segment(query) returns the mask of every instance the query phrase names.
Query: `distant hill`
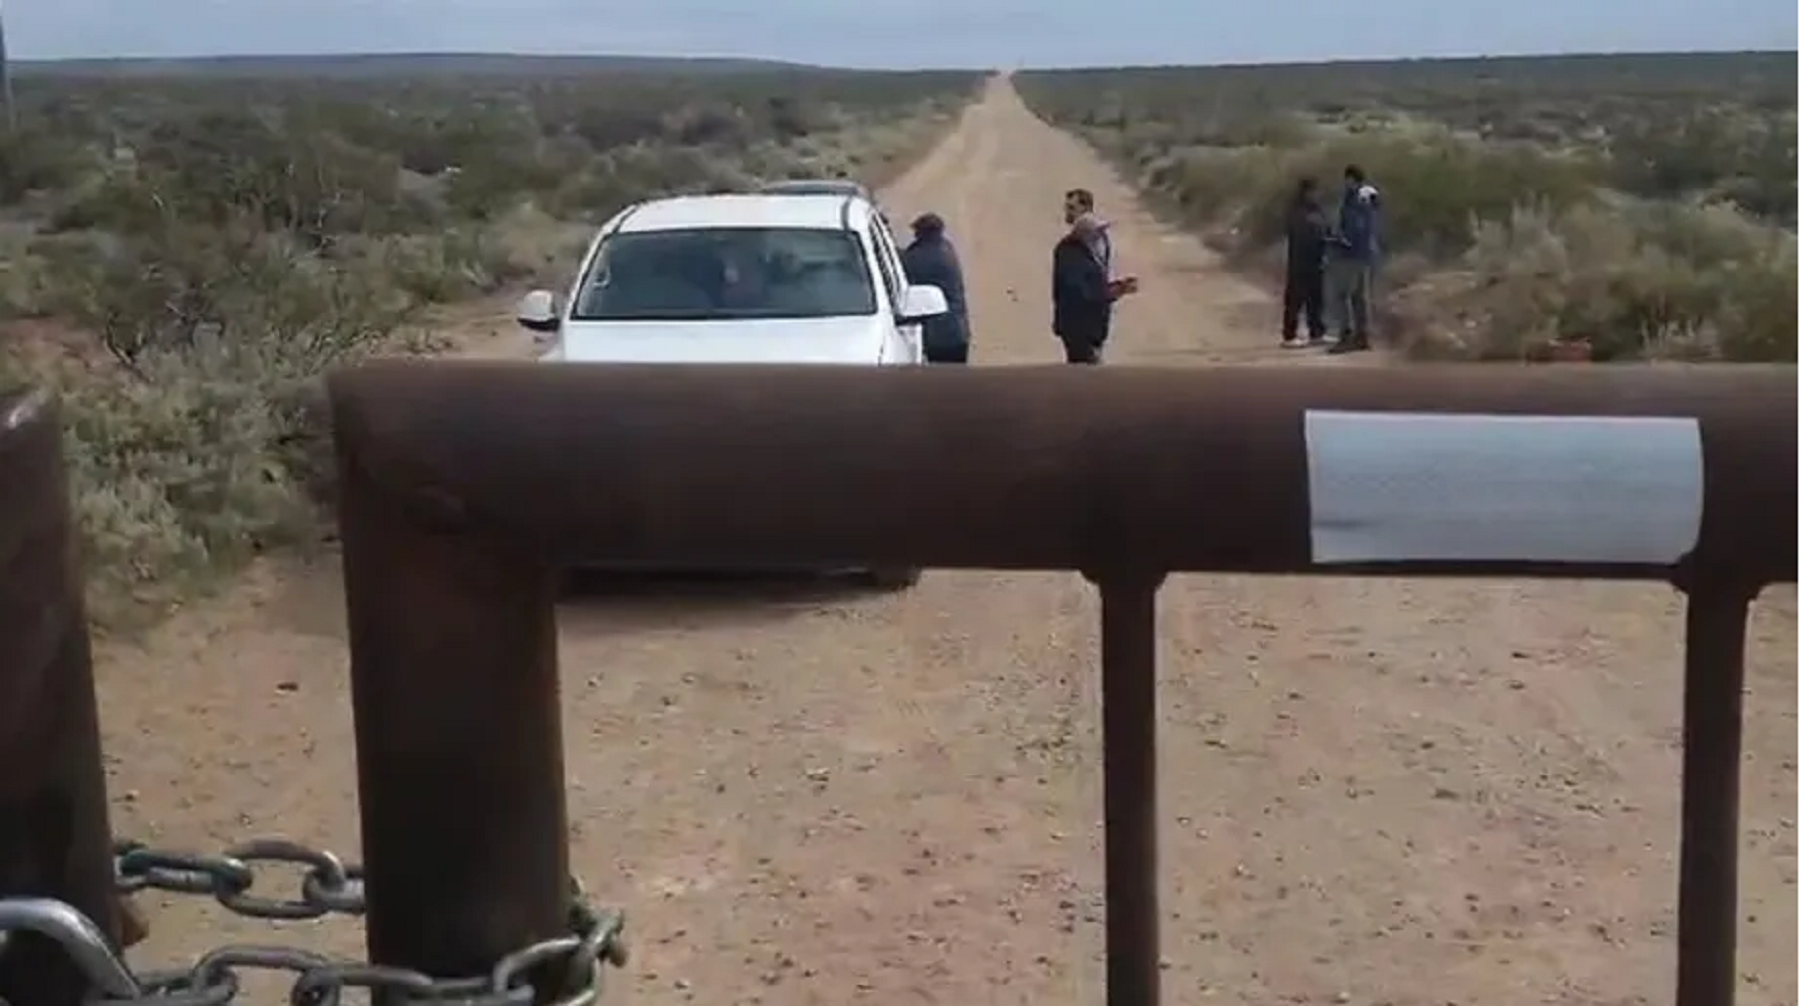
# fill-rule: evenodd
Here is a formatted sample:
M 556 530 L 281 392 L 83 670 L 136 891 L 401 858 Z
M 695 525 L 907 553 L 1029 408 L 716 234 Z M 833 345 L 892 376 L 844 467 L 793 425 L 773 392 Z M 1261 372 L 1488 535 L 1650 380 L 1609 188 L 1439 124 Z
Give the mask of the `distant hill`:
M 772 72 L 825 69 L 803 64 L 744 58 L 698 58 L 592 55 L 523 55 L 464 53 L 385 53 L 381 54 L 196 56 L 192 57 L 41 60 L 14 60 L 12 64 L 16 76 L 135 78 L 187 77 L 238 78 L 416 78 L 433 76 L 546 78 L 628 72 L 700 74 L 711 73 Z
M 1020 72 L 1093 73 L 1179 71 L 1205 71 L 1223 74 L 1329 74 L 1335 76 L 1348 72 L 1401 77 L 1436 74 L 1470 78 L 1527 76 L 1547 71 L 1563 76 L 1589 75 L 1603 80 L 1624 75 L 1652 78 L 1672 72 L 1708 74 L 1720 68 L 1769 70 L 1792 76 L 1798 55 L 1795 50 L 1747 50 L 1741 51 L 1641 52 L 1540 54 L 1307 61 L 1273 63 L 1177 64 L 1114 66 L 1027 67 Z
M 1567 54 L 1259 64 L 1048 69 L 1020 71 L 1024 77 L 1040 75 L 1062 78 L 1066 85 L 1085 78 L 1100 87 L 1125 78 L 1142 83 L 1160 79 L 1167 86 L 1230 89 L 1245 88 L 1318 97 L 1353 89 L 1365 92 L 1398 89 L 1424 90 L 1481 88 L 1516 98 L 1570 93 L 1660 95 L 1691 102 L 1698 94 L 1713 94 L 1770 109 L 1793 108 L 1794 82 L 1800 56 L 1793 50 L 1729 52 Z

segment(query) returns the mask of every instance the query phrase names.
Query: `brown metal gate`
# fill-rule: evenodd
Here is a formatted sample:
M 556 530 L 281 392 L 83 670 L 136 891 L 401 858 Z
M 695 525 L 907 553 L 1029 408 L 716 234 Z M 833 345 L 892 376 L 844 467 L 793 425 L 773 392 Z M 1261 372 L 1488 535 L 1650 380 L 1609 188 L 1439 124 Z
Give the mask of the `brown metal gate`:
M 935 369 L 885 374 L 824 368 L 596 367 L 453 361 L 381 361 L 333 377 L 371 959 L 434 974 L 476 974 L 517 946 L 564 930 L 568 880 L 552 570 L 572 560 L 681 565 L 913 566 L 1081 571 L 1101 589 L 1108 1003 L 1153 1006 L 1158 1000 L 1154 597 L 1167 572 L 1668 580 L 1688 595 L 1677 994 L 1679 1006 L 1730 1004 L 1734 985 L 1738 774 L 1746 610 L 1762 587 L 1796 577 L 1796 377 L 1794 369 L 1513 368 Z M 1507 417 L 1561 417 L 1537 437 L 1612 436 L 1644 470 L 1691 469 L 1692 486 L 1582 470 L 1576 483 L 1636 487 L 1625 513 L 1663 509 L 1638 541 L 1369 541 L 1368 514 L 1331 515 L 1328 481 L 1370 474 L 1358 451 L 1392 459 L 1409 437 L 1422 437 L 1397 498 L 1428 491 L 1436 474 L 1416 458 L 1454 461 L 1458 443 L 1511 458 L 1493 433 L 1517 430 Z M 47 890 L 107 919 L 94 852 L 106 841 L 92 734 L 85 650 L 51 658 L 19 597 L 68 570 L 1 549 L 0 657 L 34 646 L 30 670 L 0 672 L 0 728 L 12 700 L 76 710 L 69 767 L 32 785 L 80 799 L 81 850 L 52 869 L 0 845 L 0 893 Z M 28 410 L 0 435 L 0 519 L 33 507 L 47 536 L 67 533 L 52 436 Z M 64 627 L 79 621 L 72 589 L 57 610 Z M 0 759 L 30 740 L 0 729 Z M 917 520 L 924 499 L 957 521 Z M 0 959 L 0 996 L 10 969 L 54 966 Z M 480 792 L 489 812 L 466 815 L 468 793 Z M 0 809 L 30 787 L 8 779 Z M 1445 416 L 1474 423 L 1444 440 Z M 1641 425 L 1586 423 L 1582 417 L 1629 417 Z M 1592 459 L 1575 444 L 1562 464 Z

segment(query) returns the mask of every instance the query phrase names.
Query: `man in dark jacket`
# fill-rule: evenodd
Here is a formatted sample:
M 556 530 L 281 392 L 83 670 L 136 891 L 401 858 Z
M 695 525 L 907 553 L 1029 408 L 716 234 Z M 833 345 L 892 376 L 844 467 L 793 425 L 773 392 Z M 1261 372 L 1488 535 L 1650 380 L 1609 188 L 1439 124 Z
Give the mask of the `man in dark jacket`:
M 1340 205 L 1336 239 L 1331 252 L 1331 281 L 1333 306 L 1338 317 L 1339 338 L 1331 353 L 1346 353 L 1369 349 L 1370 307 L 1375 271 L 1380 255 L 1380 194 L 1357 165 L 1351 165 L 1345 168 L 1342 201 Z
M 1053 298 L 1053 332 L 1063 344 L 1068 364 L 1100 364 L 1104 345 L 1108 337 L 1114 300 L 1133 289 L 1130 281 L 1110 282 L 1100 242 L 1106 237 L 1098 220 L 1089 212 L 1076 217 L 1069 231 L 1056 245 L 1053 254 L 1052 294 Z
M 946 236 L 944 220 L 935 213 L 925 213 L 911 224 L 915 240 L 902 252 L 901 263 L 910 284 L 937 286 L 944 294 L 948 309 L 946 314 L 924 320 L 923 325 L 924 354 L 928 363 L 967 364 L 971 335 L 964 281 L 955 249 Z
M 1330 237 L 1330 224 L 1319 201 L 1316 180 L 1304 177 L 1299 182 L 1287 219 L 1287 252 L 1281 335 L 1283 348 L 1297 348 L 1324 344 L 1327 332 L 1324 319 L 1326 253 Z M 1298 325 L 1303 316 L 1305 320 L 1308 340 L 1298 339 Z

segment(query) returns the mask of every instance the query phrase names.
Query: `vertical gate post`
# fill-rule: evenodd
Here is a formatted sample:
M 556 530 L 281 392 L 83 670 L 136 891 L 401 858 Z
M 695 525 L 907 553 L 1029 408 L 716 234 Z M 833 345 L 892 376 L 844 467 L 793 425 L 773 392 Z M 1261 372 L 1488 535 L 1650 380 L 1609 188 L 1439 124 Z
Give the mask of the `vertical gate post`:
M 1156 600 L 1163 574 L 1135 571 L 1092 576 L 1101 591 L 1101 616 L 1106 962 L 1107 1003 L 1111 1006 L 1156 1006 L 1160 1001 L 1160 948 L 1157 770 Z
M 367 947 L 373 963 L 411 968 L 439 978 L 484 975 L 505 955 L 532 943 L 568 934 L 570 885 L 551 568 L 545 562 L 487 534 L 449 499 L 399 493 L 375 479 L 341 418 L 337 423 L 340 505 L 367 914 Z
M 1755 590 L 1711 583 L 1690 590 L 1686 615 L 1678 923 L 1677 1006 L 1729 1006 L 1735 1000 L 1740 771 L 1747 621 Z
M 104 773 L 82 584 L 64 462 L 58 409 L 46 395 L 0 393 L 0 896 L 52 896 L 84 912 L 116 948 L 119 934 Z M 87 979 L 59 946 L 34 932 L 9 935 L 0 958 L 0 1000 L 36 1006 L 76 1006 L 89 991 Z

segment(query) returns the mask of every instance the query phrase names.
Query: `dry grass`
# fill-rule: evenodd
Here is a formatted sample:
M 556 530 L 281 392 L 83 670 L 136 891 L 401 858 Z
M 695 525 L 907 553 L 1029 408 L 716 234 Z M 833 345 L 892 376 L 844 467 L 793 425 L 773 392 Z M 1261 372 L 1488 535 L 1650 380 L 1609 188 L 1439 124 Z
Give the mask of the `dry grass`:
M 308 407 L 323 369 L 369 353 L 430 351 L 433 340 L 416 325 L 422 311 L 559 273 L 599 221 L 629 202 L 660 192 L 720 190 L 787 175 L 845 174 L 879 184 L 950 122 L 977 85 L 977 74 L 868 74 L 759 71 L 687 77 L 645 71 L 543 80 L 215 81 L 175 77 L 151 82 L 36 78 L 20 81 L 22 132 L 0 143 L 0 384 L 37 383 L 61 392 L 94 611 L 103 628 L 139 624 L 262 550 L 318 540 L 320 516 L 305 490 L 319 481 L 318 410 Z

